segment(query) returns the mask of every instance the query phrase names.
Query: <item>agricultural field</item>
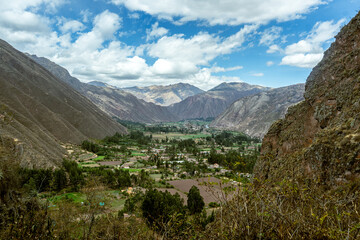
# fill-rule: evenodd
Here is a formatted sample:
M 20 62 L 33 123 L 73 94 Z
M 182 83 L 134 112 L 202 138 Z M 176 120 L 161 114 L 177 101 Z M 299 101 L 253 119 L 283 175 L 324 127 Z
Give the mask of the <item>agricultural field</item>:
M 56 175 L 44 185 L 40 180 L 39 184 L 36 179 L 42 179 L 44 173 L 34 171 L 30 174 L 24 185 L 32 185 L 31 179 L 35 179 L 35 190 L 40 183 L 43 201 L 48 201 L 50 207 L 54 210 L 65 204 L 71 204 L 80 210 L 94 203 L 101 211 L 117 214 L 119 212 L 131 213 L 133 208 L 149 189 L 155 189 L 163 193 L 178 194 L 186 205 L 190 189 L 194 186 L 198 189 L 207 209 L 211 209 L 215 205 L 228 200 L 232 192 L 238 188 L 242 182 L 247 182 L 239 174 L 247 178 L 251 177 L 252 168 L 259 153 L 260 142 L 240 133 L 217 131 L 203 127 L 206 122 L 199 123 L 195 121 L 190 123 L 169 123 L 159 126 L 151 125 L 142 131 L 138 130 L 140 125 L 136 125 L 136 129 L 130 129 L 129 135 L 116 134 L 97 141 L 84 141 L 80 146 L 66 145 L 68 155 L 61 174 Z M 166 130 L 178 130 L 180 131 L 156 132 L 155 129 Z M 67 180 L 56 179 L 62 177 Z

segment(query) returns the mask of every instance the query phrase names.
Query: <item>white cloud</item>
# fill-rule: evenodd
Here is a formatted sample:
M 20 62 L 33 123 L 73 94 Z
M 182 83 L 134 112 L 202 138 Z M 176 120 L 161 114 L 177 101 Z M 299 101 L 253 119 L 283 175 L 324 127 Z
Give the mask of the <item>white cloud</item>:
M 275 64 L 273 61 L 267 61 L 266 65 L 269 67 Z
M 216 36 L 201 32 L 194 36 L 187 39 L 182 35 L 164 36 L 155 43 L 148 46 L 148 54 L 152 57 L 166 59 L 170 59 L 176 62 L 190 62 L 194 65 L 208 65 L 210 61 L 220 55 L 228 54 L 236 50 L 243 45 L 247 36 L 256 30 L 258 26 L 251 25 L 247 25 L 235 34 L 228 37 L 229 38 L 222 39 Z
M 228 68 L 218 67 L 219 66 L 215 66 L 210 69 L 211 71 L 211 72 L 215 73 L 224 72 L 234 71 L 238 70 L 243 69 L 243 66 L 236 66 Z
M 272 44 L 266 52 L 268 53 L 272 53 L 281 52 L 284 51 L 279 47 L 281 46 L 279 46 L 275 44 L 273 46 Z
M 114 34 L 121 26 L 122 19 L 117 15 L 117 14 L 109 12 L 108 9 L 95 17 L 94 22 L 94 27 L 93 32 L 97 32 L 100 33 L 103 38 L 106 39 L 112 38 Z
M 309 53 L 305 54 L 303 53 L 299 53 L 297 54 L 289 55 L 284 57 L 282 60 L 281 65 L 287 65 L 305 68 L 311 68 L 315 66 L 318 62 L 320 62 L 323 56 L 323 53 L 319 53 L 315 54 Z
M 53 54 L 57 49 L 57 45 L 66 45 L 62 42 L 66 40 L 67 36 L 59 37 L 57 33 L 52 31 L 51 26 L 51 20 L 48 18 L 38 13 L 39 12 L 44 12 L 51 13 L 55 12 L 57 7 L 67 2 L 63 0 L 57 0 L 53 1 L 49 0 L 29 0 L 25 1 L 19 0 L 14 0 L 10 1 L 0 0 L 0 38 L 1 38 L 9 42 L 16 48 L 23 51 L 32 52 L 35 48 L 39 54 L 43 54 L 47 56 Z
M 340 29 L 341 25 L 346 21 L 342 19 L 335 23 L 333 22 L 335 21 L 317 22 L 311 31 L 306 38 L 301 40 L 296 43 L 289 45 L 285 48 L 285 56 L 282 60 L 280 64 L 283 65 L 287 65 L 305 68 L 311 68 L 315 66 L 322 59 L 324 50 L 323 45 L 333 40 L 333 38 L 337 33 Z
M 146 40 L 148 41 L 156 38 L 161 37 L 167 34 L 168 33 L 168 29 L 162 27 L 158 27 L 158 22 L 155 22 L 157 23 L 153 24 L 151 29 L 147 29 L 146 32 L 147 32 L 147 36 Z
M 183 77 L 187 76 L 191 74 L 195 74 L 199 70 L 196 66 L 196 65 L 191 62 L 178 62 L 165 59 L 158 59 L 151 68 L 151 70 L 154 75 L 158 75 L 170 78 L 176 78 Z
M 211 1 L 207 0 L 185 1 L 181 0 L 159 0 L 155 1 L 151 0 L 111 0 L 115 5 L 124 5 L 129 9 L 133 11 L 142 11 L 162 19 L 168 19 L 179 24 L 195 20 L 202 20 L 206 21 L 211 25 L 238 25 L 248 23 L 266 23 L 272 20 L 283 21 L 300 18 L 302 14 L 308 13 L 318 6 L 327 2 L 326 0 L 266 0 L 254 0 L 250 1 L 246 0 L 230 0 L 226 1 L 216 0 Z M 173 19 L 180 17 L 179 21 Z
M 71 33 L 80 31 L 84 30 L 85 26 L 81 22 L 74 20 L 68 20 L 70 21 L 65 21 L 60 28 L 60 30 L 64 33 L 71 32 Z
M 0 26 L 16 32 L 16 31 L 35 32 L 47 32 L 50 30 L 48 26 L 50 20 L 45 17 L 32 13 L 33 12 L 14 10 L 7 10 L 9 11 L 5 11 L 1 12 L 0 21 Z
M 117 14 L 107 11 L 94 15 L 87 10 L 81 12 L 80 20 L 59 18 L 57 26 L 62 31 L 58 33 L 51 28 L 57 23 L 38 13 L 38 9 L 44 9 L 44 4 L 49 3 L 48 10 L 53 8 L 49 0 L 29 0 L 21 5 L 22 1 L 13 0 L 10 4 L 14 8 L 6 8 L 0 3 L 0 37 L 8 41 L 20 50 L 46 57 L 66 68 L 74 76 L 85 82 L 96 80 L 107 82 L 117 86 L 141 85 L 183 82 L 194 84 L 204 89 L 208 89 L 225 81 L 241 81 L 236 77 L 213 76 L 213 73 L 218 73 L 239 70 L 243 66 L 237 66 L 226 68 L 219 66 L 213 65 L 212 61 L 217 57 L 232 53 L 246 47 L 245 42 L 258 30 L 258 25 L 246 25 L 234 34 L 228 37 L 221 37 L 217 34 L 211 34 L 204 32 L 200 32 L 190 37 L 179 34 L 175 35 L 169 35 L 168 30 L 160 27 L 158 23 L 154 24 L 148 34 L 154 41 L 137 47 L 129 46 L 118 40 L 122 26 L 122 18 Z M 147 63 L 144 56 L 151 56 L 154 60 L 153 64 Z M 6 11 L 12 11 L 18 14 L 5 15 Z
M 250 75 L 253 75 L 251 76 L 259 77 L 263 77 L 264 75 L 264 73 L 254 73 Z
M 269 45 L 273 44 L 273 42 L 277 39 L 281 37 L 280 34 L 281 33 L 283 29 L 280 27 L 274 26 L 270 28 L 265 30 L 261 35 L 261 37 L 259 43 L 261 45 L 265 45 L 269 46 Z
M 236 33 L 227 38 L 221 38 L 217 36 L 202 32 L 190 38 L 186 38 L 182 35 L 164 36 L 160 39 L 150 44 L 142 45 L 136 48 L 128 46 L 111 38 L 118 31 L 119 25 L 113 28 L 109 33 L 104 35 L 99 32 L 98 27 L 99 21 L 94 21 L 94 25 L 91 31 L 82 33 L 71 46 L 61 50 L 52 60 L 67 68 L 76 77 L 84 81 L 100 80 L 119 87 L 135 85 L 143 86 L 153 84 L 184 82 L 191 83 L 203 88 L 208 88 L 213 87 L 224 81 L 239 81 L 238 77 L 227 77 L 213 76 L 212 73 L 219 72 L 235 71 L 242 68 L 242 66 L 237 66 L 226 68 L 216 66 L 211 68 L 202 66 L 209 65 L 211 60 L 218 56 L 236 51 L 243 45 L 248 35 L 256 31 L 257 26 L 245 26 Z M 155 63 L 151 65 L 147 64 L 144 58 L 138 56 L 146 54 L 156 59 Z M 103 46 L 107 36 L 111 40 L 108 47 Z M 100 19 L 100 16 L 96 16 L 95 19 Z M 118 19 L 114 15 L 112 19 Z

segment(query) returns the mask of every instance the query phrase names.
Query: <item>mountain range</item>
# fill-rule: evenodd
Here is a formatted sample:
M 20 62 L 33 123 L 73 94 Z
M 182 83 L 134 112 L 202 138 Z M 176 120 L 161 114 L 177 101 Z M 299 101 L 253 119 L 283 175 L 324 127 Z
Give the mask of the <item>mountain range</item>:
M 284 117 L 288 107 L 303 100 L 303 96 L 305 88 L 305 84 L 298 84 L 285 87 L 277 88 L 262 92 L 249 96 L 241 98 L 236 101 L 214 120 L 211 124 L 211 126 L 221 129 L 233 130 L 243 132 L 253 137 L 262 138 L 268 130 L 272 123 L 277 120 Z
M 99 139 L 117 132 L 126 133 L 126 129 L 105 114 L 85 97 L 57 78 L 48 71 L 24 54 L 18 51 L 4 41 L 0 40 L 0 126 L 1 144 L 17 154 L 21 160 L 21 164 L 31 167 L 42 166 L 53 166 L 61 161 L 66 150 L 59 144 L 68 142 L 77 144 L 86 139 L 93 138 Z
M 172 104 L 180 102 L 188 97 L 196 95 L 204 92 L 204 91 L 192 85 L 184 83 L 178 83 L 173 85 L 163 86 L 156 85 L 145 87 L 136 87 L 123 88 L 123 90 L 128 92 L 132 94 L 138 98 L 150 102 L 163 106 L 168 106 Z
M 47 59 L 42 57 L 38 57 L 34 55 L 29 55 L 32 59 L 41 65 L 49 71 L 55 76 L 72 87 L 77 91 L 86 97 L 102 110 L 110 116 L 118 118 L 122 120 L 127 120 L 137 122 L 143 122 L 147 123 L 156 122 L 166 122 L 175 121 L 178 119 L 164 107 L 138 99 L 138 98 L 131 94 L 115 87 L 99 82 L 92 82 L 89 84 L 80 82 L 77 78 L 71 76 L 66 69 Z
M 245 132 L 251 136 L 262 138 L 272 122 L 284 116 L 287 107 L 302 100 L 303 91 L 304 85 L 297 85 L 276 89 L 253 85 L 242 82 L 237 82 L 223 83 L 205 92 L 191 85 L 182 83 L 166 86 L 135 87 L 120 89 L 102 82 L 93 81 L 88 83 L 83 83 L 71 76 L 67 70 L 53 62 L 47 59 L 33 55 L 27 55 L 48 70 L 58 78 L 68 84 L 91 101 L 103 111 L 110 116 L 125 120 L 147 123 L 160 122 L 166 122 L 190 119 L 207 119 L 216 118 L 211 126 L 219 128 Z M 154 102 L 160 99 L 162 103 L 169 101 L 179 101 L 181 97 L 186 99 L 166 107 L 142 100 L 136 97 L 136 95 Z M 170 96 L 178 96 L 173 98 Z
M 2 40 L 0 46 L 0 81 L 1 85 L 0 94 L 0 104 L 1 142 L 21 155 L 22 164 L 32 167 L 56 165 L 61 159 L 64 153 L 64 148 L 59 144 L 68 142 L 77 144 L 86 139 L 99 139 L 117 132 L 126 133 L 126 129 L 111 118 L 115 117 L 124 120 L 147 123 L 176 121 L 184 119 L 209 118 L 219 117 L 211 125 L 221 128 L 243 131 L 253 136 L 262 136 L 271 122 L 283 116 L 286 108 L 302 99 L 303 85 L 298 85 L 275 89 L 239 82 L 223 83 L 205 92 L 188 84 L 177 84 L 173 85 L 143 88 L 132 88 L 150 99 L 153 95 L 159 97 L 164 105 L 172 101 L 181 101 L 166 107 L 157 105 L 138 98 L 132 94 L 116 87 L 99 82 L 84 83 L 71 76 L 67 70 L 45 58 L 19 52 Z
M 225 82 L 207 91 L 190 97 L 189 97 L 182 101 L 174 104 L 169 107 L 170 112 L 177 116 L 180 120 L 187 119 L 195 119 L 200 118 L 205 119 L 210 118 L 214 118 L 226 110 L 232 103 L 240 98 L 248 96 L 264 91 L 271 89 L 269 88 L 256 85 L 252 85 L 242 82 L 237 82 L 225 83 Z

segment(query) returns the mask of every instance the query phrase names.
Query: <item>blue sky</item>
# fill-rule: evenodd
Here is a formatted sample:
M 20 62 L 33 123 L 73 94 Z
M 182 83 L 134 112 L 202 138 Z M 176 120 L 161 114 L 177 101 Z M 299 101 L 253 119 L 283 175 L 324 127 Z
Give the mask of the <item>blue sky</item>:
M 360 9 L 360 0 L 205 0 L 97 0 L 93 1 L 47 0 L 0 0 L 0 38 L 8 42 L 19 50 L 48 58 L 69 70 L 72 75 L 85 82 L 94 81 L 101 81 L 120 87 L 158 85 L 166 85 L 181 82 L 189 83 L 206 90 L 223 82 L 242 81 L 272 87 L 278 87 L 304 82 L 314 66 L 318 63 L 338 32 Z

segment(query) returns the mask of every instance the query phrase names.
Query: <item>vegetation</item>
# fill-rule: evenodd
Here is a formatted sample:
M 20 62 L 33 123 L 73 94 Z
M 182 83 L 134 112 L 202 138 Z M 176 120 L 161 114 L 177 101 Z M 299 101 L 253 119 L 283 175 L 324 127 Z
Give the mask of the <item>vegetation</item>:
M 13 161 L 16 157 L 2 153 L 0 173 L 0 239 L 117 239 L 121 238 L 134 239 L 261 239 L 358 239 L 360 231 L 359 215 L 357 209 L 359 200 L 359 185 L 355 182 L 350 186 L 343 186 L 333 190 L 324 189 L 319 185 L 286 181 L 273 185 L 266 183 L 251 183 L 252 169 L 259 154 L 257 141 L 241 134 L 226 132 L 197 133 L 199 138 L 172 138 L 171 132 L 159 141 L 151 137 L 152 133 L 134 130 L 128 135 L 116 134 L 101 140 L 83 142 L 81 148 L 97 154 L 82 153 L 74 153 L 74 160 L 66 160 L 56 169 L 24 169 Z M 214 197 L 206 203 L 199 189 L 203 185 L 191 186 L 198 177 L 213 176 L 224 179 L 218 182 L 205 184 Z M 187 181 L 189 192 L 181 192 L 175 182 Z M 116 165 L 99 165 L 107 161 L 127 165 L 128 168 L 120 168 Z M 187 193 L 187 200 L 185 205 L 184 198 Z M 232 144 L 229 148 L 229 138 Z
M 348 186 L 344 186 L 331 190 L 327 190 L 317 184 L 307 185 L 298 182 L 288 181 L 284 181 L 273 185 L 266 183 L 249 184 L 236 194 L 232 200 L 224 203 L 219 213 L 222 217 L 217 219 L 207 230 L 205 236 L 210 239 L 220 236 L 225 239 L 355 239 L 360 238 L 360 215 L 357 210 L 360 199 L 358 182 Z
M 187 206 L 191 214 L 197 214 L 201 213 L 203 209 L 205 204 L 203 198 L 200 194 L 200 193 L 199 189 L 195 186 L 192 186 L 190 190 L 189 191 L 187 203 Z

